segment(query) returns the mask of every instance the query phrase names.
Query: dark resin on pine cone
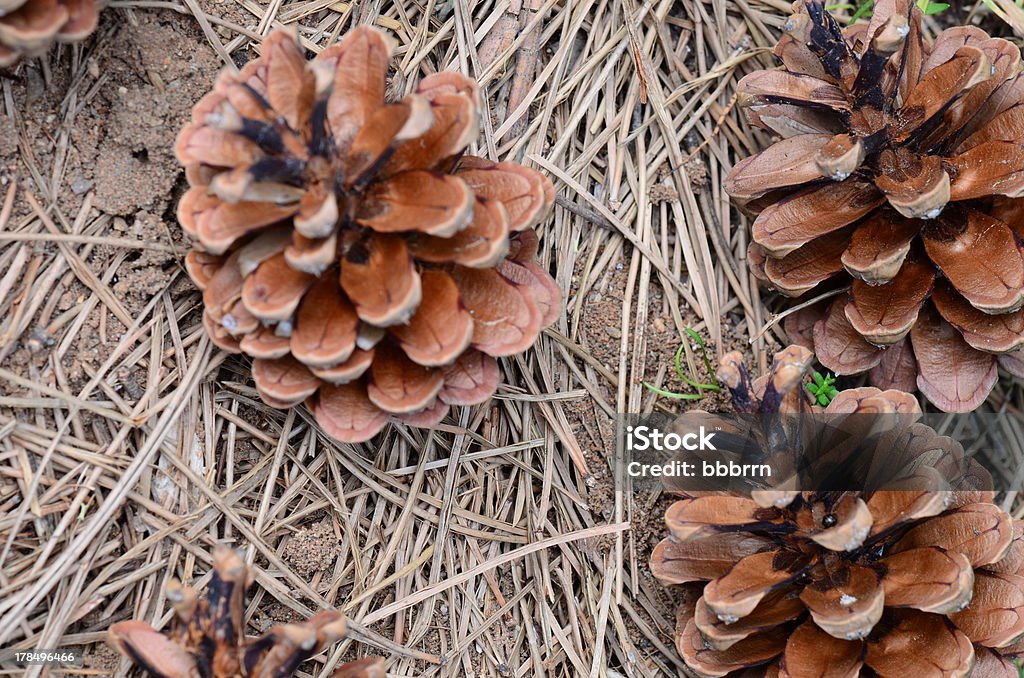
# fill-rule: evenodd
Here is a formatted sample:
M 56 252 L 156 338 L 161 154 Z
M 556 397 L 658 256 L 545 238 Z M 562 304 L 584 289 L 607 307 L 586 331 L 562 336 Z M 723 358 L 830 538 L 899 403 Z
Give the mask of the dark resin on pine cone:
M 701 676 L 852 678 L 860 675 L 887 678 L 1019 678 L 1014 663 L 1024 644 L 1024 521 L 1015 521 L 993 503 L 994 493 L 982 489 L 821 492 L 766 489 L 744 496 L 693 492 L 671 506 L 665 518 L 671 535 L 656 547 L 651 562 L 653 574 L 665 583 L 683 586 L 684 600 L 678 611 L 676 645 L 687 665 Z M 824 409 L 814 407 L 803 388 L 814 355 L 794 345 L 777 355 L 769 374 L 751 382 L 737 354 L 725 356 L 719 378 L 730 387 L 738 411 L 755 414 L 818 412 L 868 421 L 881 415 L 900 418 L 904 441 L 895 448 L 913 448 L 933 462 L 931 469 L 972 468 L 960 444 L 915 421 L 921 410 L 908 394 L 866 387 L 842 392 Z M 884 462 L 893 448 L 882 443 L 877 449 L 857 452 Z M 975 476 L 953 486 L 985 486 Z
M 179 204 L 179 219 L 195 247 L 186 261 L 191 277 L 204 292 L 204 324 L 218 347 L 252 356 L 255 384 L 264 402 L 284 409 L 306 401 L 326 432 L 341 441 L 364 441 L 380 431 L 390 416 L 423 428 L 438 424 L 452 405 L 478 404 L 493 394 L 500 376 L 495 358 L 525 351 L 561 310 L 561 290 L 535 260 L 538 242 L 533 227 L 545 217 L 555 198 L 551 184 L 542 174 L 511 162 L 498 163 L 462 154 L 477 135 L 480 104 L 476 82 L 453 72 L 425 76 L 412 94 L 389 104 L 385 96 L 390 44 L 380 31 L 360 26 L 308 63 L 292 34 L 277 31 L 264 42 L 262 56 L 237 73 L 223 72 L 214 89 L 194 108 L 193 121 L 179 136 L 176 150 L 191 186 Z
M 766 150 L 737 164 L 727 177 L 727 190 L 755 214 L 750 260 L 756 274 L 787 296 L 812 295 L 849 284 L 850 291 L 786 319 L 791 339 L 812 347 L 823 365 L 841 375 L 870 371 L 874 386 L 920 392 L 945 412 L 973 411 L 986 397 L 997 379 L 997 363 L 1017 374 L 1024 374 L 1020 350 L 1024 342 L 1024 258 L 1021 242 L 1024 228 L 1024 84 L 1019 48 L 973 27 L 948 28 L 931 41 L 922 34 L 921 13 L 912 0 L 880 0 L 871 19 L 842 29 L 818 2 L 798 2 L 775 51 L 784 68 L 747 74 L 736 87 L 749 122 L 781 138 Z

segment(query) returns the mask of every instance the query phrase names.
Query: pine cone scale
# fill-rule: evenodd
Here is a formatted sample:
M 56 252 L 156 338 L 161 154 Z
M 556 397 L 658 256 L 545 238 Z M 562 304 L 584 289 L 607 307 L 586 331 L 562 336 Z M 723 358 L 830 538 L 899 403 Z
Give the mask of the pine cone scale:
M 892 551 L 896 553 L 926 545 L 932 545 L 964 554 L 972 567 L 980 567 L 996 563 L 1006 557 L 1013 540 L 1013 526 L 1010 517 L 993 504 L 981 503 L 962 506 L 955 513 L 935 518 L 914 528 L 895 544 Z
M 944 160 L 956 178 L 951 187 L 950 200 L 961 201 L 982 198 L 995 194 L 1019 197 L 1024 187 L 1024 179 L 1021 174 L 1024 169 L 1024 151 L 1017 142 L 999 140 L 991 140 L 974 146 L 953 158 Z
M 327 368 L 346 362 L 355 350 L 360 319 L 352 305 L 342 293 L 337 280 L 332 276 L 326 276 L 319 279 L 305 295 L 296 315 L 295 327 L 289 342 L 290 351 L 297 360 L 311 368 Z
M 883 580 L 885 605 L 889 607 L 908 607 L 935 614 L 948 615 L 961 611 L 971 602 L 975 581 L 974 570 L 971 563 L 965 555 L 936 546 L 926 546 L 896 553 L 879 561 L 885 569 L 885 575 Z
M 788 256 L 783 259 L 769 259 L 765 261 L 764 272 L 768 279 L 785 295 L 797 296 L 815 287 L 843 269 L 842 254 L 848 248 L 850 240 L 850 230 L 844 229 L 831 234 L 824 236 L 796 249 Z
M 94 0 L 64 0 L 64 5 L 68 12 L 68 21 L 58 30 L 57 37 L 59 42 L 69 43 L 83 40 L 95 30 L 98 23 L 98 17 L 99 11 Z
M 848 247 L 843 253 L 841 259 L 844 267 L 853 277 L 858 278 L 869 284 L 875 285 L 890 281 L 896 277 L 908 254 L 918 229 L 914 221 L 892 213 L 883 212 L 865 221 L 854 230 Z
M 816 354 L 821 363 L 838 375 L 854 374 L 872 369 L 880 363 L 884 352 L 872 345 L 855 330 L 845 313 L 845 301 L 836 299 L 830 306 L 824 316 L 815 323 L 813 331 L 813 341 Z M 912 332 L 918 329 L 918 324 L 914 325 Z
M 410 230 L 410 226 L 429 235 L 448 238 L 463 230 L 473 218 L 474 194 L 467 184 L 454 176 L 437 175 L 423 170 L 412 170 L 398 174 L 383 182 L 377 183 L 367 194 L 355 219 L 361 224 L 379 233 L 397 233 Z
M 314 62 L 313 71 L 319 90 L 329 89 L 325 113 L 327 122 L 337 144 L 342 147 L 352 140 L 366 124 L 372 114 L 385 99 L 387 69 L 392 48 L 383 34 L 371 29 L 360 27 L 351 31 L 341 43 L 323 50 Z
M 694 614 L 694 622 L 701 635 L 709 646 L 716 651 L 727 650 L 740 641 L 796 619 L 805 611 L 803 603 L 788 590 L 783 589 L 768 595 L 749 615 L 735 622 L 727 624 L 711 611 L 703 597 L 697 601 Z
M 407 322 L 422 299 L 422 284 L 404 239 L 391 235 L 382 234 L 370 236 L 350 248 L 341 267 L 340 282 L 361 320 L 369 325 L 382 328 Z
M 450 405 L 465 405 L 476 404 L 487 398 L 496 389 L 500 376 L 497 362 L 491 355 L 471 349 L 462 353 L 456 361 L 444 367 L 445 385 L 439 396 L 439 400 Z
M 312 373 L 307 366 L 290 356 L 272 360 L 258 359 L 253 360 L 253 377 L 259 391 L 278 403 L 299 403 L 314 393 L 322 383 Z
M 894 344 L 908 335 L 934 286 L 935 269 L 927 262 L 907 261 L 893 280 L 881 285 L 871 285 L 856 279 L 851 286 L 850 300 L 844 308 L 846 317 L 855 331 L 870 343 L 879 346 Z
M 681 542 L 668 539 L 663 540 L 656 546 L 651 559 L 653 572 L 657 578 L 668 583 L 681 584 L 697 581 L 708 581 L 726 575 L 736 561 L 761 551 L 770 545 L 769 541 L 747 533 L 737 532 L 722 532 Z
M 977 575 L 971 605 L 959 613 L 951 615 L 950 619 L 975 643 L 988 647 L 997 648 L 1005 647 L 1019 640 L 1024 633 L 1024 577 L 1013 574 L 989 573 L 980 570 Z
M 34 0 L 23 4 L 16 11 L 5 14 L 0 22 L 0 41 L 13 50 L 28 53 L 35 52 L 46 48 L 60 30 L 70 19 L 68 9 L 59 0 Z
M 467 158 L 455 175 L 470 187 L 478 197 L 501 204 L 507 210 L 510 231 L 520 232 L 528 230 L 539 223 L 554 200 L 553 186 L 543 176 L 514 163 L 506 162 L 494 164 L 475 158 Z
M 357 347 L 345 361 L 331 367 L 321 368 L 314 367 L 310 368 L 311 372 L 325 382 L 336 385 L 342 385 L 357 380 L 370 368 L 375 355 L 374 348 L 364 349 L 358 347 L 359 340 L 357 337 Z
M 173 641 L 143 622 L 121 622 L 110 629 L 111 644 L 150 674 L 156 676 L 178 676 L 185 677 L 199 675 L 199 669 L 194 657 L 181 648 Z
M 920 676 L 930 678 L 965 678 L 971 674 L 975 659 L 975 650 L 970 640 L 962 631 L 946 624 L 941 616 L 907 610 L 899 614 L 898 620 L 888 633 L 880 637 L 878 641 L 867 644 L 867 654 L 865 663 L 882 676 Z
M 884 589 L 877 573 L 872 569 L 852 564 L 834 563 L 831 571 L 824 578 L 805 587 L 799 597 L 806 607 L 816 625 L 831 636 L 844 640 L 859 640 L 865 638 L 880 620 L 884 611 L 885 603 Z
M 711 581 L 705 587 L 703 597 L 710 611 L 720 619 L 729 623 L 749 615 L 766 595 L 781 586 L 794 580 L 800 573 L 801 567 L 792 567 L 789 562 L 779 562 L 778 553 L 774 551 L 764 551 L 744 558 L 738 561 L 727 574 Z
M 1024 254 L 1012 230 L 1004 223 L 978 211 L 970 210 L 963 214 L 940 219 L 936 227 L 923 230 L 923 241 L 928 254 L 959 294 L 979 310 L 991 314 L 1011 313 L 1019 309 L 1024 302 Z M 972 252 L 970 258 L 963 256 L 964 251 Z
M 841 182 L 833 182 L 817 188 L 811 188 L 775 203 L 760 214 L 752 225 L 753 239 L 773 258 L 782 258 L 818 237 L 850 225 L 884 202 L 882 195 L 874 186 L 851 178 Z
M 337 385 L 328 384 L 318 389 L 313 404 L 314 415 L 327 434 L 339 440 L 369 439 L 378 433 L 387 422 L 388 414 L 372 403 L 368 397 L 365 384 L 352 380 Z M 366 369 L 371 365 L 367 360 Z
M 372 402 L 383 410 L 398 414 L 408 414 L 427 408 L 434 400 L 444 385 L 443 373 L 440 369 L 419 365 L 409 359 L 403 351 L 397 348 L 386 345 L 376 351 L 371 368 L 372 378 L 368 387 L 368 397 Z
M 509 252 L 509 217 L 504 205 L 498 201 L 482 199 L 478 195 L 473 210 L 473 220 L 467 227 L 450 238 L 439 238 L 424 234 L 413 235 L 409 241 L 410 248 L 415 258 L 432 263 L 453 263 L 473 268 L 490 268 L 498 264 Z
M 750 636 L 732 645 L 728 649 L 721 651 L 710 648 L 697 627 L 693 616 L 680 620 L 684 623 L 678 628 L 676 645 L 679 652 L 690 668 L 709 678 L 720 678 L 745 669 L 766 663 L 776 657 L 784 650 L 786 643 L 786 633 L 778 628 Z
M 473 336 L 474 324 L 472 316 L 460 301 L 460 291 L 452 278 L 441 270 L 424 271 L 421 277 L 423 293 L 421 312 L 416 314 L 407 325 L 400 325 L 393 332 L 404 352 L 413 362 L 430 367 L 440 367 L 452 362 L 467 349 Z
M 826 134 L 811 134 L 799 135 L 783 139 L 762 152 L 741 160 L 727 177 L 725 185 L 727 191 L 735 200 L 744 201 L 760 197 L 769 191 L 819 180 L 824 176 L 818 162 L 818 155 L 832 137 Z
M 796 629 L 787 641 L 778 673 L 780 678 L 857 678 L 863 665 L 863 647 L 858 643 L 838 639 L 824 632 L 811 622 L 805 622 Z
M 449 92 L 442 89 L 436 93 L 423 87 L 431 87 L 427 78 L 418 90 L 430 100 L 433 123 L 427 133 L 399 144 L 381 172 L 386 176 L 398 173 L 402 168 L 435 169 L 439 162 L 456 154 L 474 140 L 479 132 L 476 120 L 477 105 L 470 94 L 461 92 Z
M 982 403 L 998 378 L 996 359 L 992 354 L 973 350 L 954 328 L 942 320 L 933 309 L 925 307 L 911 331 L 910 339 L 913 346 L 918 371 L 917 386 L 926 397 L 938 407 L 947 411 L 956 411 L 962 408 L 973 409 Z

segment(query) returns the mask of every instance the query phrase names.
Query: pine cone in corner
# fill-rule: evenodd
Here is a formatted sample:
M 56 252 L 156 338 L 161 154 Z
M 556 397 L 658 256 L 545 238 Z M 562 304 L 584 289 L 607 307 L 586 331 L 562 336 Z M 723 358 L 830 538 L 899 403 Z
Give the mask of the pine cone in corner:
M 308 63 L 291 33 L 276 31 L 264 42 L 262 55 L 237 74 L 226 71 L 193 111 L 193 121 L 179 136 L 176 151 L 192 187 L 179 202 L 178 216 L 196 247 L 185 261 L 191 277 L 203 291 L 205 326 L 218 347 L 252 356 L 256 387 L 266 403 L 288 408 L 306 400 L 326 433 L 351 443 L 373 437 L 391 416 L 416 426 L 435 426 L 451 406 L 481 403 L 495 391 L 499 376 L 496 358 L 525 351 L 559 314 L 562 293 L 535 260 L 538 241 L 532 227 L 544 218 L 555 199 L 551 182 L 538 172 L 510 162 L 497 163 L 462 154 L 477 134 L 480 102 L 476 83 L 451 71 L 426 76 L 413 93 L 394 103 L 384 101 L 390 46 L 379 30 L 360 26 Z
M 684 594 L 677 618 L 676 645 L 686 664 L 699 676 L 852 678 L 859 675 L 887 678 L 1019 678 L 1015 663 L 1024 647 L 1024 521 L 1014 521 L 993 503 L 994 493 L 985 490 L 921 491 L 907 489 L 867 492 L 761 491 L 749 497 L 715 493 L 690 493 L 669 508 L 665 517 L 671 535 L 655 548 L 650 565 L 655 576 L 667 584 L 682 585 Z M 811 354 L 794 345 L 777 355 L 769 374 L 751 382 L 737 354 L 725 356 L 720 376 L 733 392 L 736 410 L 756 415 L 800 411 L 804 379 Z M 904 434 L 916 437 L 916 449 L 943 452 L 929 457 L 939 466 L 964 453 L 958 443 L 913 420 L 919 408 L 908 394 L 867 387 L 841 392 L 824 411 L 831 415 L 897 413 L 908 420 Z M 881 443 L 873 458 L 884 460 L 892 448 Z
M 840 375 L 870 371 L 873 385 L 910 391 L 916 387 L 942 411 L 971 411 L 984 401 L 997 379 L 997 363 L 1018 375 L 1024 374 L 1024 252 L 1024 85 L 1019 48 L 971 26 L 948 28 L 930 42 L 921 31 L 921 13 L 913 0 L 878 0 L 871 20 L 842 29 L 817 0 L 799 0 L 775 50 L 783 69 L 758 71 L 745 76 L 736 87 L 750 123 L 782 138 L 768 149 L 737 164 L 726 178 L 728 192 L 755 214 L 750 259 L 755 274 L 789 297 L 850 286 L 849 293 L 786 320 L 791 339 L 812 346 L 822 364 Z
M 275 626 L 258 639 L 246 639 L 244 631 L 244 593 L 250 582 L 247 567 L 239 555 L 226 546 L 218 546 L 214 553 L 212 578 L 205 598 L 200 598 L 198 592 L 173 580 L 168 586 L 167 597 L 176 612 L 170 630 L 165 634 L 140 621 L 118 622 L 108 630 L 109 643 L 155 678 L 282 678 L 293 675 L 301 663 L 344 637 L 346 632 L 346 621 L 338 612 L 328 611 L 318 613 L 305 622 Z M 336 678 L 384 678 L 383 659 L 366 658 L 340 667 L 335 674 Z
M 99 6 L 96 0 L 0 0 L 0 69 L 12 66 L 25 56 L 35 56 L 47 50 L 56 42 L 70 43 L 82 40 L 94 31 L 98 23 Z

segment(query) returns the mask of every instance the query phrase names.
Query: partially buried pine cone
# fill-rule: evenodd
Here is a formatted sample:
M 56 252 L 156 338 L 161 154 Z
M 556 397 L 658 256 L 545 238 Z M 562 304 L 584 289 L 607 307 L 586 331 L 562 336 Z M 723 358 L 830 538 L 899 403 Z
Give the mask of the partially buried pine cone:
M 82 40 L 94 31 L 98 22 L 99 6 L 96 0 L 0 0 L 0 68 L 12 66 L 25 56 L 36 56 L 44 52 L 57 42 L 76 42 Z
M 204 292 L 204 324 L 218 347 L 252 356 L 255 384 L 265 403 L 286 408 L 307 400 L 323 430 L 338 440 L 353 442 L 371 438 L 392 417 L 425 428 L 440 422 L 450 406 L 481 403 L 495 391 L 499 376 L 496 358 L 525 351 L 561 310 L 561 290 L 535 260 L 538 241 L 532 227 L 543 220 L 554 200 L 552 184 L 538 172 L 510 162 L 497 163 L 462 154 L 478 133 L 479 97 L 476 82 L 453 72 L 425 76 L 413 93 L 392 104 L 384 100 L 390 45 L 379 30 L 360 26 L 307 63 L 292 33 L 275 32 L 264 42 L 262 56 L 235 73 L 223 72 L 212 91 L 195 106 L 192 123 L 181 132 L 176 148 L 191 187 L 179 203 L 179 221 L 195 243 L 185 262 L 191 277 Z
M 165 634 L 140 621 L 119 622 L 111 626 L 108 633 L 110 644 L 155 678 L 286 678 L 293 675 L 302 663 L 345 636 L 347 623 L 339 613 L 331 611 L 320 612 L 305 622 L 275 626 L 258 638 L 245 638 L 244 593 L 250 582 L 248 569 L 239 555 L 226 546 L 218 546 L 214 553 L 212 578 L 205 597 L 200 597 L 197 591 L 172 580 L 166 592 L 175 612 L 170 630 Z M 333 678 L 385 678 L 383 659 L 366 658 L 343 665 L 333 674 Z
M 871 19 L 842 29 L 819 1 L 798 1 L 775 50 L 784 67 L 747 74 L 736 87 L 750 123 L 782 138 L 766 150 L 738 163 L 726 178 L 727 190 L 755 214 L 750 255 L 753 272 L 789 297 L 851 286 L 848 293 L 786 318 L 791 340 L 802 340 L 827 368 L 843 375 L 870 371 L 873 385 L 910 391 L 917 388 L 940 409 L 953 412 L 971 411 L 984 401 L 997 379 L 997 364 L 1024 377 L 1024 251 L 1024 80 L 1019 47 L 969 26 L 949 28 L 930 41 L 923 35 L 920 11 L 913 0 L 878 0 Z
M 687 665 L 699 676 L 844 678 L 875 676 L 887 678 L 1019 678 L 1016 664 L 1024 644 L 1024 521 L 1015 521 L 993 503 L 994 493 L 977 489 L 946 491 L 895 489 L 872 491 L 809 491 L 764 490 L 745 496 L 721 493 L 689 493 L 669 508 L 665 517 L 671 535 L 657 546 L 650 561 L 653 573 L 663 582 L 683 586 L 683 602 L 677 612 L 676 647 Z M 902 444 L 938 466 L 965 467 L 961 445 L 913 420 L 921 413 L 913 398 L 904 393 L 867 387 L 841 392 L 823 412 L 833 417 L 858 416 L 869 422 L 885 412 L 906 418 Z M 751 383 L 736 356 L 726 356 L 721 375 L 734 393 L 737 410 L 759 416 L 801 411 L 802 387 L 811 356 L 807 350 L 793 346 L 777 355 L 769 374 Z M 877 450 L 858 451 L 884 463 L 892 448 L 882 443 Z

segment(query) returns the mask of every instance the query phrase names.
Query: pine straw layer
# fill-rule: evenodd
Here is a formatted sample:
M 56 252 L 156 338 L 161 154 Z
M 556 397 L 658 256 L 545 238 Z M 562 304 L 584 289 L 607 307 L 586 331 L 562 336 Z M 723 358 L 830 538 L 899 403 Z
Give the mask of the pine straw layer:
M 659 495 L 632 489 L 613 446 L 613 413 L 649 411 L 655 402 L 641 380 L 672 388 L 667 359 L 687 325 L 707 336 L 716 351 L 748 345 L 758 369 L 781 340 L 745 267 L 746 234 L 720 189 L 724 170 L 760 143 L 734 111 L 733 86 L 740 76 L 763 63 L 789 6 L 784 0 L 585 0 L 406 0 L 402 2 L 281 1 L 114 0 L 97 39 L 21 68 L 15 80 L 3 80 L 4 112 L 20 137 L 17 164 L 4 190 L 0 230 L 0 647 L 85 647 L 93 675 L 128 675 L 129 666 L 101 648 L 108 621 L 135 617 L 163 625 L 170 617 L 162 589 L 170 577 L 205 585 L 214 542 L 227 541 L 239 546 L 258 572 L 249 603 L 250 632 L 327 606 L 343 610 L 354 621 L 352 637 L 306 666 L 304 675 L 327 676 L 344 656 L 384 653 L 392 676 L 676 676 L 685 672 L 671 645 L 672 597 L 647 574 L 647 554 L 662 532 Z M 307 48 L 319 51 L 353 23 L 376 22 L 399 39 L 392 91 L 405 93 L 423 73 L 450 67 L 477 76 L 492 107 L 476 154 L 515 158 L 549 172 L 559 194 L 553 218 L 542 228 L 543 256 L 567 296 L 566 313 L 529 354 L 502 362 L 505 385 L 489 405 L 458 411 L 434 433 L 391 427 L 371 445 L 338 445 L 323 437 L 306 411 L 277 412 L 258 402 L 243 360 L 213 351 L 200 326 L 199 300 L 176 265 L 134 311 L 123 305 L 113 281 L 121 268 L 140 252 L 182 257 L 182 242 L 168 223 L 161 238 L 126 237 L 112 228 L 119 220 L 92 207 L 92 194 L 69 207 L 66 165 L 75 153 L 76 123 L 106 81 L 94 64 L 128 27 L 151 15 L 193 31 L 197 44 L 233 67 L 253 56 L 257 37 L 280 25 L 298 23 Z M 43 86 L 57 68 L 70 69 L 70 87 L 48 132 L 54 147 L 42 166 L 24 122 L 33 113 L 18 85 Z M 100 324 L 97 359 L 69 380 L 77 333 Z M 994 396 L 996 406 L 1020 405 L 1020 390 L 1007 385 Z M 54 297 L 72 287 L 82 293 L 67 310 Z M 42 361 L 14 362 L 19 351 L 46 355 Z M 158 90 L 166 79 L 158 69 L 144 74 Z M 687 364 L 697 375 L 699 362 L 687 345 Z M 125 331 L 104 332 L 108 319 Z

